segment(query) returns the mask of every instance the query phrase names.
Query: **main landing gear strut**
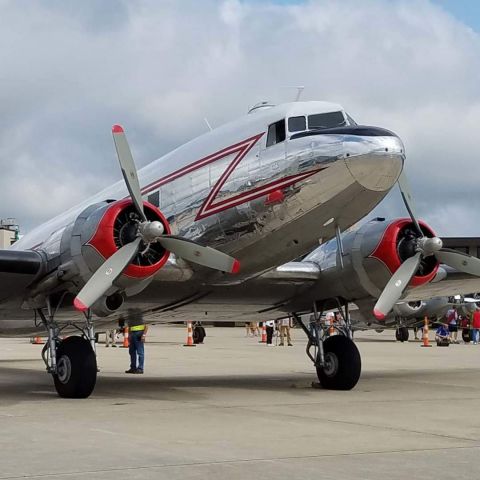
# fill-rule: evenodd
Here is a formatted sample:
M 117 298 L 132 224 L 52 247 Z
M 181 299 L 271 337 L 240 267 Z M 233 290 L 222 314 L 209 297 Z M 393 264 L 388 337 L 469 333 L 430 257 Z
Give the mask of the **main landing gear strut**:
M 42 356 L 48 373 L 52 375 L 57 393 L 60 397 L 69 398 L 86 398 L 91 394 L 95 386 L 97 374 L 97 366 L 95 350 L 95 334 L 90 310 L 85 313 L 85 325 L 81 327 L 73 323 L 66 324 L 61 329 L 54 318 L 58 308 L 54 310 L 48 298 L 46 315 L 42 308 L 36 310 L 48 334 L 48 340 L 42 351 Z M 60 333 L 67 326 L 73 326 L 80 332 L 82 336 L 70 336 L 61 340 Z
M 357 384 L 361 371 L 361 356 L 352 338 L 352 332 L 348 312 L 348 305 L 343 306 L 338 300 L 339 310 L 343 319 L 342 324 L 334 324 L 335 334 L 329 334 L 330 327 L 321 324 L 320 319 L 323 312 L 323 306 L 320 313 L 314 303 L 314 321 L 307 327 L 299 315 L 294 314 L 295 319 L 307 336 L 308 340 L 306 352 L 316 368 L 318 379 L 323 388 L 335 390 L 350 390 Z

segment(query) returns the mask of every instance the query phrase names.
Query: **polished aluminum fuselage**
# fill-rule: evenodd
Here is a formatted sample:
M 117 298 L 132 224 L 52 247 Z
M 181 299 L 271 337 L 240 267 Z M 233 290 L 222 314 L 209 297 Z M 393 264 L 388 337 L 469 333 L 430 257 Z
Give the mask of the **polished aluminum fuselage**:
M 190 281 L 180 277 L 169 286 L 154 281 L 138 299 L 132 298 L 132 302 L 146 302 L 150 310 L 188 296 L 191 292 L 210 291 L 222 298 L 236 297 L 232 306 L 248 303 L 248 295 L 242 300 L 233 290 L 248 289 L 246 283 L 263 272 L 298 257 L 334 235 L 337 226 L 342 230 L 351 226 L 375 207 L 394 185 L 403 166 L 404 152 L 401 140 L 394 135 L 380 136 L 319 133 L 293 139 L 287 134 L 286 141 L 266 147 L 267 129 L 270 124 L 293 115 L 332 111 L 341 107 L 321 102 L 300 102 L 286 104 L 253 114 L 214 130 L 182 146 L 140 170 L 139 175 L 144 199 L 158 206 L 169 222 L 173 233 L 219 249 L 236 257 L 241 263 L 241 274 L 233 276 L 202 269 L 195 271 Z M 88 205 L 110 199 L 121 199 L 128 195 L 123 182 L 119 182 L 26 235 L 12 248 L 24 250 L 34 248 L 55 253 L 62 233 Z M 31 312 L 14 313 L 7 302 L 0 314 L 3 319 L 32 318 Z M 0 320 L 0 334 L 12 332 Z M 276 299 L 269 295 L 266 304 L 273 305 Z M 172 257 L 167 267 L 176 264 Z

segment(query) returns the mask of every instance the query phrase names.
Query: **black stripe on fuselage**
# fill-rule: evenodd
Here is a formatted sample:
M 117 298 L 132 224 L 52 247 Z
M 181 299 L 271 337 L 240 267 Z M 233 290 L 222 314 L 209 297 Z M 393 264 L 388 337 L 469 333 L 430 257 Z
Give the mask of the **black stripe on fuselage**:
M 372 137 L 379 136 L 397 136 L 396 134 L 384 128 L 368 126 L 359 126 L 347 126 L 312 130 L 301 132 L 291 135 L 290 139 L 293 139 L 311 136 L 324 135 L 347 135 Z

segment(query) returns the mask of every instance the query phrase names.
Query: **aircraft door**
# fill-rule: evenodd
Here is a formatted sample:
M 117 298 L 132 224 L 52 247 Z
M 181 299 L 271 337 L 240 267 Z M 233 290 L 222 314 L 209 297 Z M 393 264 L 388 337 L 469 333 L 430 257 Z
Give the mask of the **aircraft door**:
M 265 144 L 261 147 L 259 155 L 260 159 L 260 163 L 261 177 L 266 178 L 271 178 L 280 172 L 285 168 L 286 156 L 286 140 L 285 121 L 284 119 L 269 125 Z

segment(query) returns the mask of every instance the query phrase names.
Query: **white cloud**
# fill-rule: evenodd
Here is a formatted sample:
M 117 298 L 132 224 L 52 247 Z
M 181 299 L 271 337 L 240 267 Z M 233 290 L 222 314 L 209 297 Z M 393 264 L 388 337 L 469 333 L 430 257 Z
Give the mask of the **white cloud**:
M 402 137 L 407 147 L 407 167 L 421 216 L 443 235 L 479 235 L 480 216 L 477 166 L 480 161 L 476 146 L 480 121 L 480 38 L 476 33 L 428 1 L 362 1 L 313 1 L 290 6 L 232 0 L 222 1 L 112 1 L 99 2 L 47 1 L 0 1 L 2 24 L 0 35 L 0 165 L 3 173 L 0 182 L 4 200 L 0 206 L 0 217 L 16 216 L 25 230 L 120 178 L 109 133 L 111 124 L 119 122 L 126 126 L 139 166 L 206 130 L 202 118 L 206 116 L 214 126 L 243 114 L 249 106 L 260 100 L 287 101 L 296 94 L 285 85 L 306 85 L 303 99 L 324 99 L 342 103 L 358 121 L 390 128 Z M 394 194 L 377 212 L 405 214 L 398 197 Z

